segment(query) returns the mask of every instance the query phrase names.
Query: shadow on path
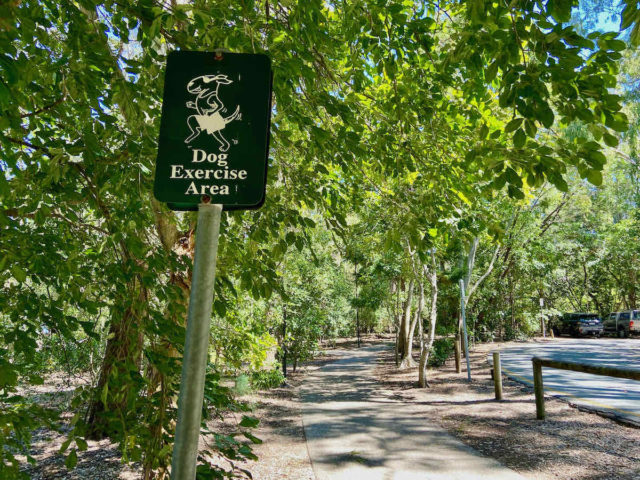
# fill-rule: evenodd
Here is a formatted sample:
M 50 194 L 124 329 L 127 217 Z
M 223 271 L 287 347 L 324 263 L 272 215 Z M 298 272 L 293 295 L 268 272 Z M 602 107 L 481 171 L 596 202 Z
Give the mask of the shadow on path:
M 342 358 L 309 375 L 304 382 L 301 393 L 304 426 L 310 456 L 317 480 L 365 479 L 370 480 L 477 480 L 481 479 L 504 480 L 520 480 L 524 478 L 491 459 L 483 457 L 419 414 L 415 405 L 403 402 L 381 388 L 374 378 L 374 371 L 377 355 L 387 346 L 377 345 L 356 350 L 340 351 Z

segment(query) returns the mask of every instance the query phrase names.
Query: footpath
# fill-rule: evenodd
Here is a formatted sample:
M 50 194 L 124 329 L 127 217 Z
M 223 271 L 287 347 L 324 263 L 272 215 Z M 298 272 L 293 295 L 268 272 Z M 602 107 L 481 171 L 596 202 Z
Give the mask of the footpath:
M 525 480 L 525 478 L 494 460 L 483 456 L 450 435 L 438 425 L 419 415 L 414 407 L 379 387 L 374 376 L 377 354 L 388 346 L 376 345 L 358 349 L 333 351 L 341 358 L 310 374 L 305 379 L 301 390 L 302 416 L 308 449 L 316 480 Z

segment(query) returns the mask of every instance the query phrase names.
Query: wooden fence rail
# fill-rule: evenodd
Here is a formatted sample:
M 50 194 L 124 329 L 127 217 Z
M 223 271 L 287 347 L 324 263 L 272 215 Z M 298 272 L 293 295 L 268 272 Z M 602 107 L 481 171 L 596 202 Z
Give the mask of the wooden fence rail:
M 542 373 L 542 367 L 546 367 L 581 372 L 590 374 L 635 380 L 640 381 L 640 370 L 636 370 L 613 367 L 592 365 L 580 363 L 533 357 L 532 361 L 537 420 L 545 420 L 544 391 Z

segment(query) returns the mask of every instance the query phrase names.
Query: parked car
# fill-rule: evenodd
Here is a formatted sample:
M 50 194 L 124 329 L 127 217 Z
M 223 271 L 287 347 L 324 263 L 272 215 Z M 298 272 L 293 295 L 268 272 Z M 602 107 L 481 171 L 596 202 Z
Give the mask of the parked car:
M 632 334 L 636 334 L 640 333 L 640 310 L 626 310 L 628 311 L 613 312 L 604 320 L 604 329 L 605 333 L 617 335 L 618 337 L 623 338 L 627 337 Z
M 598 314 L 590 313 L 574 312 L 576 313 L 566 313 L 556 319 L 551 325 L 554 335 L 586 336 L 592 335 L 597 337 L 603 334 L 603 324 Z

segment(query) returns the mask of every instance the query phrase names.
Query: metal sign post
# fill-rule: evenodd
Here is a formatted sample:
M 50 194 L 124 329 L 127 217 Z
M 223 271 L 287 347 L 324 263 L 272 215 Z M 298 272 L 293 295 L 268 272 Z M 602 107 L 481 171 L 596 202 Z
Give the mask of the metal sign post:
M 459 283 L 461 292 L 461 311 L 463 323 L 463 330 L 464 346 L 467 368 L 468 380 L 471 381 L 470 365 L 468 348 L 467 327 L 466 323 L 465 302 L 465 291 L 464 280 L 460 279 Z
M 543 310 L 544 306 L 544 300 L 542 297 L 539 299 L 540 309 L 540 315 L 541 327 L 543 338 L 546 338 L 546 328 Z
M 191 480 L 195 479 L 204 390 L 205 376 L 207 367 L 211 317 L 220 222 L 222 211 L 222 205 L 201 203 L 198 207 L 198 219 L 196 235 L 194 266 L 190 296 L 180 391 L 178 402 L 178 416 L 172 460 L 172 480 Z
M 198 451 L 208 353 L 219 232 L 222 210 L 258 209 L 265 201 L 270 126 L 272 78 L 271 61 L 267 55 L 212 52 L 176 51 L 168 54 L 154 187 L 155 198 L 174 210 L 198 210 L 194 264 L 186 333 L 171 476 L 171 480 L 194 480 L 196 476 Z

